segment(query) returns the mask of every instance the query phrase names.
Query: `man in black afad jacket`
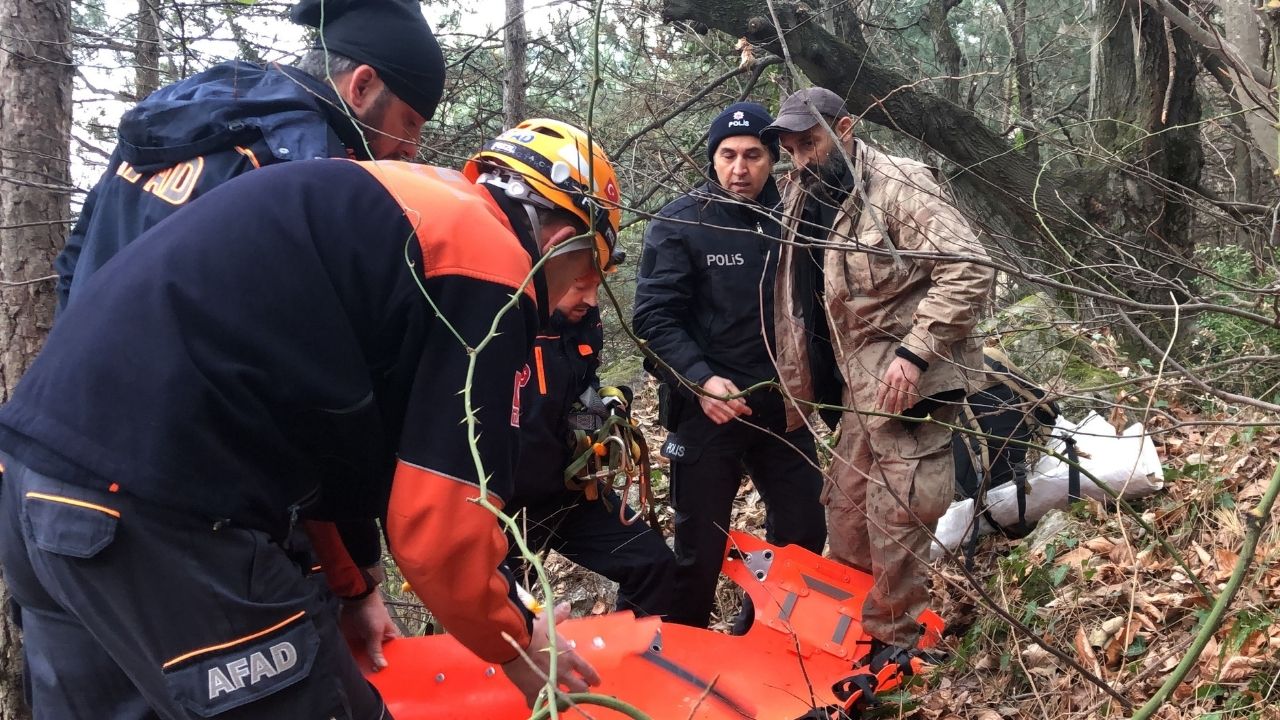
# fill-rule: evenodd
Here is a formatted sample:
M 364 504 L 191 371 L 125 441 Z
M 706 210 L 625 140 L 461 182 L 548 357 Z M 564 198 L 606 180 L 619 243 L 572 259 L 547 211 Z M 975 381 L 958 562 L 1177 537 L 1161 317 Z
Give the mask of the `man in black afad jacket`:
M 761 143 L 758 133 L 773 121 L 767 111 L 756 103 L 738 103 L 724 110 L 712 123 L 708 138 L 709 181 L 664 207 L 647 231 L 635 299 L 634 328 L 666 367 L 650 367 L 667 387 L 666 425 L 672 431 L 661 451 L 671 462 L 671 495 L 675 510 L 676 596 L 683 600 L 667 619 L 696 626 L 708 625 L 734 499 L 745 467 L 765 502 L 767 538 L 776 545 L 796 544 L 820 553 L 825 541 L 825 521 L 819 498 L 822 483 L 812 435 L 806 430 L 786 433 L 783 397 L 771 386 L 734 398 L 744 389 L 778 379 L 769 349 L 773 335 L 773 291 L 779 233 L 776 211 L 780 196 L 770 173 L 778 155 L 777 145 Z M 736 630 L 743 631 L 751 613 L 745 611 Z M 706 394 L 693 394 L 686 384 L 699 385 Z
M 521 389 L 520 462 L 515 475 L 515 494 L 506 511 L 517 519 L 528 547 L 536 552 L 552 549 L 579 565 L 619 583 L 616 609 L 633 611 L 637 616 L 669 614 L 675 559 L 662 537 L 627 507 L 628 524 L 621 521 L 621 499 L 610 488 L 600 487 L 590 495 L 566 485 L 565 471 L 575 457 L 574 428 L 585 429 L 599 424 L 602 405 L 587 398 L 601 389 L 597 373 L 604 336 L 597 306 L 599 276 L 595 273 L 578 279 L 559 303 L 546 331 L 536 338 L 526 383 Z M 510 561 L 528 588 L 536 582 L 513 542 Z
M 36 718 L 386 719 L 339 632 L 333 598 L 290 550 L 299 516 L 333 520 L 387 517 L 388 547 L 405 578 L 449 634 L 516 684 L 530 704 L 545 684 L 551 657 L 559 657 L 553 682 L 580 693 L 599 678 L 566 644 L 552 645 L 546 630 L 551 611 L 534 620 L 520 601 L 504 563 L 508 546 L 493 512 L 511 496 L 518 437 L 520 379 L 548 302 L 611 255 L 619 222 L 617 181 L 609 161 L 583 131 L 558 121 L 530 120 L 495 139 L 458 171 L 406 163 L 323 160 L 283 163 L 235 178 L 143 234 L 95 277 L 54 326 L 42 351 L 0 412 L 0 557 L 5 583 L 22 606 Z M 558 157 L 583 158 L 576 168 L 553 163 Z
M 324 157 L 352 157 L 356 159 L 413 159 L 422 125 L 431 118 L 442 95 L 445 69 L 442 52 L 415 0 L 303 0 L 291 10 L 294 22 L 321 29 L 315 46 L 294 68 L 229 61 L 156 91 L 124 115 L 119 126 L 117 146 L 101 179 L 89 194 L 65 247 L 55 261 L 59 314 L 93 273 L 150 227 L 223 182 L 254 169 L 279 162 Z

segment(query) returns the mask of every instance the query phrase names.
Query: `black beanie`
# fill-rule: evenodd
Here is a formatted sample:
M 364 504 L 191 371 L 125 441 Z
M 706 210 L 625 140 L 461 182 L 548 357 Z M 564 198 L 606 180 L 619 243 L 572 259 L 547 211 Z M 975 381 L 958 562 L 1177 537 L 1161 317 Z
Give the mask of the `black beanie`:
M 290 10 L 294 23 L 320 28 L 321 34 L 314 47 L 328 50 L 374 68 L 391 92 L 425 118 L 431 119 L 443 93 L 445 66 L 443 54 L 416 0 L 302 0 Z
M 707 155 L 709 161 L 713 161 L 715 152 L 721 142 L 727 137 L 741 135 L 760 136 L 761 131 L 773 123 L 773 118 L 765 107 L 757 103 L 749 102 L 740 102 L 729 106 L 714 119 L 708 132 Z M 770 151 L 775 162 L 779 159 L 779 148 L 777 139 L 774 137 L 764 143 Z

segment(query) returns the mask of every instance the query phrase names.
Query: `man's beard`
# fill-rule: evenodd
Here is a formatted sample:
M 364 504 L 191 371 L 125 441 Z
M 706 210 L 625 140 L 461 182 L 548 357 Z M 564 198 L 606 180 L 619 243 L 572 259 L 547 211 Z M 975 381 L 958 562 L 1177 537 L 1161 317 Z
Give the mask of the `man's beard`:
M 835 188 L 841 186 L 841 179 L 846 169 L 846 161 L 842 154 L 835 148 L 831 148 L 821 161 L 806 166 L 801 177 L 802 184 L 809 190 L 816 190 L 824 188 Z
M 376 146 L 397 142 L 400 139 L 390 137 L 383 129 L 394 96 L 387 87 L 383 86 L 379 90 L 377 95 L 359 120 L 360 129 L 365 142 L 371 150 Z M 400 158 L 374 158 L 378 159 L 402 159 Z

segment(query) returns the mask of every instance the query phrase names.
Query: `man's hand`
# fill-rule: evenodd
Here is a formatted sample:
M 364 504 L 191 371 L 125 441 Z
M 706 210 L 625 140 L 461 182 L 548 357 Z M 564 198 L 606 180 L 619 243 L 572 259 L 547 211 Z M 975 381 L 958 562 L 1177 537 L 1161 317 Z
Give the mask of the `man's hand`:
M 524 695 L 528 706 L 532 708 L 539 692 L 546 684 L 549 673 L 551 653 L 549 649 L 548 624 L 548 613 L 543 612 L 534 621 L 530 643 L 525 652 L 529 659 L 521 656 L 503 665 L 503 670 L 507 677 Z M 596 671 L 570 647 L 561 635 L 557 634 L 557 665 L 556 686 L 565 688 L 571 693 L 586 692 L 589 686 L 600 684 L 600 678 Z M 554 609 L 554 619 L 557 624 L 568 618 L 571 609 L 568 603 L 562 603 Z
M 876 397 L 876 409 L 881 412 L 898 415 L 915 404 L 919 398 L 917 386 L 922 372 L 917 365 L 902 357 L 895 357 L 882 378 Z
M 698 395 L 699 402 L 705 415 L 717 424 L 723 424 L 732 420 L 739 415 L 751 415 L 752 411 L 743 398 L 735 398 L 728 401 L 702 395 Z M 713 375 L 703 383 L 702 389 L 712 396 L 727 397 L 741 392 L 732 381 L 717 375 Z
M 382 648 L 385 641 L 403 636 L 390 617 L 380 591 L 376 590 L 368 596 L 356 601 L 344 601 L 340 618 L 340 626 L 349 643 L 362 645 L 371 660 L 375 670 L 380 670 L 388 666 Z

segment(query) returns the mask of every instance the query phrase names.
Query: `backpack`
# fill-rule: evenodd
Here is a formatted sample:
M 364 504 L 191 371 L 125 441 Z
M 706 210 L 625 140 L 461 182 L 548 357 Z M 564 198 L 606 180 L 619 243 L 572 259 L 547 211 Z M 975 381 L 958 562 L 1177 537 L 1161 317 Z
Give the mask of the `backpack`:
M 978 514 L 982 514 L 990 526 L 1010 537 L 1023 537 L 1031 528 L 1026 521 L 1026 492 L 1028 476 L 1038 457 L 1038 450 L 1023 443 L 1044 447 L 1052 437 L 1059 410 L 1046 391 L 1031 381 L 997 348 L 984 348 L 983 356 L 985 384 L 965 399 L 957 423 L 983 435 L 955 432 L 953 439 L 953 455 L 955 463 L 955 486 L 957 499 L 974 499 L 974 515 L 970 537 L 965 549 L 966 564 L 971 568 L 978 537 Z M 986 491 L 1013 482 L 1017 488 L 1018 522 L 1011 526 L 1001 526 L 986 510 Z M 1080 497 L 1078 469 L 1070 467 L 1068 495 L 1072 502 Z M 1077 460 L 1072 438 L 1059 436 L 1065 442 L 1065 453 L 1073 466 Z

